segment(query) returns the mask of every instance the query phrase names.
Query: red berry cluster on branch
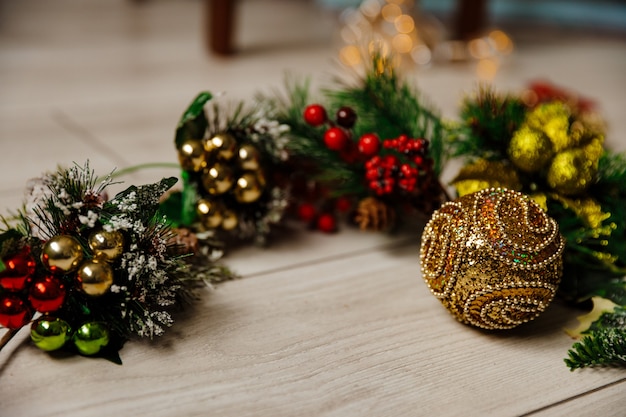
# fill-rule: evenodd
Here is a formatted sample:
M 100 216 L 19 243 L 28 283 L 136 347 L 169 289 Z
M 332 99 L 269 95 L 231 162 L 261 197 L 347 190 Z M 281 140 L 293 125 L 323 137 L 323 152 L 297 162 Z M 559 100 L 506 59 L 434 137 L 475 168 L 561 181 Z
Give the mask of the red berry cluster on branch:
M 429 142 L 421 138 L 413 139 L 401 134 L 398 138 L 383 140 L 383 148 L 396 151 L 400 156 L 389 154 L 384 156 L 374 155 L 365 163 L 365 177 L 368 187 L 379 196 L 392 193 L 397 190 L 412 192 L 417 189 L 420 174 L 429 172 L 432 168 L 432 161 L 426 157 Z M 371 134 L 361 136 L 360 144 L 365 139 L 369 139 Z
M 354 110 L 349 107 L 341 107 L 336 113 L 335 123 L 329 120 L 326 109 L 321 105 L 317 104 L 313 104 L 306 107 L 303 113 L 303 117 L 306 123 L 314 127 L 318 127 L 327 124 L 329 125 L 324 134 L 323 139 L 324 143 L 328 149 L 340 152 L 348 150 L 352 142 L 352 135 L 350 130 L 356 122 L 357 116 Z

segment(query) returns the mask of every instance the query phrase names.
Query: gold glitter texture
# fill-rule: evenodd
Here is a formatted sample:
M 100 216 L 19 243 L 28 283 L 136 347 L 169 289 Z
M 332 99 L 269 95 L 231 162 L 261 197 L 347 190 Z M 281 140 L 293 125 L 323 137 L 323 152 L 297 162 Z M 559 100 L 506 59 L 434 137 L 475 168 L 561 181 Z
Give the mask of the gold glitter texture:
M 430 290 L 457 319 L 466 324 L 488 329 L 508 329 L 535 318 L 548 306 L 555 294 L 562 274 L 562 256 L 564 241 L 559 232 L 557 224 L 530 198 L 516 191 L 500 188 L 490 188 L 460 198 L 445 204 L 433 214 L 423 233 L 420 257 L 423 277 Z
M 456 189 L 459 196 L 463 196 L 487 188 L 498 187 L 516 190 L 520 190 L 522 186 L 518 175 L 511 165 L 502 162 L 483 159 L 479 159 L 474 162 L 463 167 L 452 182 Z

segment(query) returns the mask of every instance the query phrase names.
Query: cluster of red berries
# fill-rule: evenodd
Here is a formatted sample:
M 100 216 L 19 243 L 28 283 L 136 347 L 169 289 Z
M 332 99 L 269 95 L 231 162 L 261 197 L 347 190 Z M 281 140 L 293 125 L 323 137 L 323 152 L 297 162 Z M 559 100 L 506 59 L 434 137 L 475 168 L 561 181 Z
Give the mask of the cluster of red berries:
M 330 149 L 336 151 L 344 151 L 351 145 L 351 134 L 350 129 L 354 126 L 357 116 L 354 110 L 349 107 L 342 107 L 337 111 L 335 123 L 329 120 L 326 110 L 322 105 L 317 104 L 313 104 L 306 107 L 303 114 L 304 119 L 306 123 L 314 127 L 318 127 L 328 123 L 329 125 L 324 134 L 323 139 L 326 146 Z
M 369 188 L 375 192 L 379 196 L 392 193 L 397 189 L 408 192 L 412 192 L 416 190 L 420 173 L 428 171 L 431 167 L 430 161 L 426 156 L 428 148 L 428 141 L 421 138 L 410 138 L 406 135 L 401 135 L 397 138 L 384 140 L 382 145 L 386 149 L 393 149 L 406 158 L 408 162 L 402 162 L 398 156 L 391 154 L 383 156 L 375 155 L 368 160 L 365 164 L 365 177 Z

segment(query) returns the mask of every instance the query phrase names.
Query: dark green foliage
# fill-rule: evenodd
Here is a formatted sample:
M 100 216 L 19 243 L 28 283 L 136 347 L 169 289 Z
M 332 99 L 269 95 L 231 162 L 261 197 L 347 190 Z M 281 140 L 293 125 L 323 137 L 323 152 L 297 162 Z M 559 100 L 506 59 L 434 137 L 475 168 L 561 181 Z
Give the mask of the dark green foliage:
M 208 124 L 204 111 L 204 107 L 208 101 L 214 98 L 210 92 L 200 92 L 186 110 L 181 117 L 176 130 L 175 141 L 176 146 L 179 147 L 185 140 L 192 139 L 199 139 L 203 138 Z
M 461 125 L 459 135 L 452 144 L 453 156 L 476 157 L 500 160 L 508 158 L 507 149 L 513 134 L 524 121 L 527 108 L 518 97 L 498 94 L 490 87 L 482 85 L 475 98 L 466 98 L 462 104 L 461 113 Z
M 626 367 L 626 308 L 622 307 L 617 307 L 612 313 L 605 313 L 595 322 L 594 322 L 581 341 L 574 344 L 568 353 L 569 358 L 563 359 L 571 371 L 580 368 L 598 366 L 613 366 Z

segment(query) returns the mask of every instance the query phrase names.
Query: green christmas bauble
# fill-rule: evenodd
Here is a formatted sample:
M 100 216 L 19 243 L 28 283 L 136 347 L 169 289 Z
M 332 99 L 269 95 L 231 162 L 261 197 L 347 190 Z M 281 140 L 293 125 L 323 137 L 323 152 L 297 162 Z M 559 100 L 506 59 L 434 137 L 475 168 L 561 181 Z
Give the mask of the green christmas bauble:
M 104 324 L 96 322 L 88 322 L 79 327 L 74 334 L 72 339 L 75 346 L 81 354 L 90 356 L 98 353 L 103 348 L 108 345 L 110 337 L 108 328 Z
M 53 351 L 59 349 L 65 345 L 65 343 L 71 339 L 71 329 L 68 323 L 61 319 L 47 316 L 43 316 L 32 323 L 30 335 L 32 340 L 37 347 L 45 351 Z

